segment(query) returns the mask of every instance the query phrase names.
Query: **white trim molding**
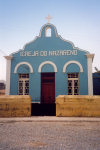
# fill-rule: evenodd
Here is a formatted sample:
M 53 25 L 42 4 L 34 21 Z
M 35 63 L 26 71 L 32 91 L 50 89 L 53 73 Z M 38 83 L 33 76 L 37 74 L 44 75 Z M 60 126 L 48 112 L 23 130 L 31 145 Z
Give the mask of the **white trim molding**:
M 14 57 L 12 56 L 4 56 L 6 60 L 6 95 L 10 95 L 10 80 L 11 66 L 11 59 Z
M 66 63 L 65 64 L 63 68 L 63 72 L 65 73 L 66 71 L 66 67 L 67 69 L 68 65 L 73 63 L 78 65 L 80 69 L 80 72 L 83 72 L 83 68 L 81 64 L 79 63 L 81 62 L 75 61 L 69 61 Z
M 52 37 L 51 36 L 51 29 L 48 25 L 45 29 L 45 37 Z M 47 30 L 50 29 L 50 35 L 48 36 L 47 34 Z
M 45 23 L 47 24 L 44 24 L 41 28 L 39 35 L 39 37 L 41 37 L 43 29 L 43 28 L 47 27 L 51 28 L 51 26 L 53 26 L 55 31 L 56 37 L 58 37 L 57 29 L 56 28 L 53 24 L 49 23 Z
M 57 72 L 57 68 L 55 64 L 51 61 L 45 61 L 41 63 L 38 69 L 38 72 L 41 73 L 42 68 L 45 64 L 49 64 L 53 66 L 54 70 L 54 72 Z
M 93 95 L 93 84 L 92 71 L 92 63 L 94 56 L 94 54 L 86 54 L 87 59 L 87 63 L 88 75 L 88 95 Z
M 24 64 L 28 66 L 30 69 L 30 73 L 33 73 L 33 69 L 31 65 L 29 64 L 31 63 L 25 62 L 21 62 L 19 63 L 15 66 L 14 73 L 18 73 L 17 72 L 18 67 Z
M 86 52 L 86 53 L 90 53 L 86 50 L 84 50 L 77 47 L 75 47 L 74 43 L 68 40 L 64 39 L 59 35 L 58 35 L 56 27 L 52 24 L 51 23 L 47 23 L 43 25 L 40 30 L 39 36 L 37 36 L 31 41 L 26 43 L 22 49 L 20 49 L 17 51 L 11 54 L 12 55 L 17 53 L 23 50 L 24 50 L 27 45 L 32 43 L 36 41 L 37 39 L 41 37 L 42 33 L 44 27 L 50 27 L 50 29 L 52 25 L 54 28 L 56 37 L 58 37 L 62 40 L 66 42 L 67 42 L 72 45 L 73 50 L 77 50 L 75 49 Z

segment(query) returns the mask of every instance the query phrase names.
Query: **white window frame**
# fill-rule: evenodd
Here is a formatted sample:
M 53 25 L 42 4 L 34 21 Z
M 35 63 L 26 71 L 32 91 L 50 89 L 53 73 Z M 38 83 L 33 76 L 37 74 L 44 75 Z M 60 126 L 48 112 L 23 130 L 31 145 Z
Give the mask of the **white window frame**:
M 69 79 L 68 74 L 77 74 L 75 73 L 68 73 L 67 76 L 67 81 L 70 81 L 68 80 L 72 81 L 72 87 L 71 85 L 72 90 L 72 94 L 69 94 L 69 91 L 68 94 L 69 95 L 79 95 L 79 75 L 77 72 L 78 76 L 78 77 L 74 78 L 72 78 L 70 77 Z M 77 94 L 75 94 L 74 89 L 75 88 L 74 83 L 75 79 L 76 80 L 78 81 L 78 90 Z M 67 91 L 69 88 L 69 86 L 67 84 Z
M 19 74 L 18 89 L 18 95 L 29 95 L 29 93 L 30 92 L 26 93 L 26 89 L 27 87 L 29 91 L 29 85 L 28 87 L 24 85 L 27 84 L 24 82 L 28 81 L 29 84 L 29 77 L 26 77 L 24 78 L 19 76 L 26 75 L 27 76 L 28 75 L 29 76 L 29 74 Z M 22 89 L 22 94 L 20 93 L 20 89 L 19 82 L 22 81 L 23 82 Z

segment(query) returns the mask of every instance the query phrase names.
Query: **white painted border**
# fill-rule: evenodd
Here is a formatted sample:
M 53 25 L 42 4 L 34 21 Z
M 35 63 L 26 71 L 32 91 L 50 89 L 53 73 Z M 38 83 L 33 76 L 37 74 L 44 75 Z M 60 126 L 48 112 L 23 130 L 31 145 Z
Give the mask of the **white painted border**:
M 86 53 L 90 53 L 86 50 L 84 50 L 77 47 L 75 47 L 74 43 L 61 37 L 61 35 L 58 35 L 56 27 L 52 24 L 50 23 L 46 23 L 48 24 L 44 24 L 41 29 L 40 32 L 39 37 L 41 37 L 41 35 L 42 31 L 45 26 L 49 26 L 49 25 L 53 26 L 55 31 L 56 37 L 58 37 L 62 40 L 71 44 L 73 48 L 74 49 L 75 49 L 86 52 Z M 38 38 L 38 37 L 37 36 L 37 38 Z
M 40 36 L 41 38 L 41 34 L 44 27 L 49 25 L 53 26 L 55 31 L 56 37 L 58 37 L 57 29 L 56 28 L 53 24 L 49 23 L 46 24 L 45 24 L 41 27 L 40 31 L 39 36 L 36 36 L 32 41 L 28 42 L 24 45 L 22 49 L 20 49 L 17 51 L 10 54 L 10 56 L 11 56 L 19 52 L 24 50 L 26 46 L 27 45 L 33 42 L 35 42 L 35 40 L 37 40 Z
M 33 73 L 33 69 L 31 65 L 27 62 L 21 62 L 19 63 L 15 66 L 14 73 L 17 73 L 17 70 L 19 66 L 25 64 L 26 66 L 27 64 L 30 69 L 30 73 Z
M 41 34 L 44 27 L 52 28 L 49 26 L 53 26 L 55 31 L 56 37 L 60 36 L 58 35 L 56 27 L 52 24 L 50 23 L 46 23 L 48 24 L 44 24 L 41 29 L 40 32 L 39 37 L 41 37 Z
M 49 28 L 51 33 L 51 27 L 47 26 L 45 30 L 45 37 L 51 37 L 52 36 L 52 32 L 50 36 L 47 36 L 47 31 Z
M 6 60 L 6 95 L 10 95 L 10 80 L 11 66 L 11 59 L 13 59 L 13 56 L 4 56 Z
M 80 72 L 83 72 L 83 68 L 81 64 L 79 63 L 81 62 L 75 61 L 69 61 L 66 63 L 65 64 L 63 68 L 63 72 L 65 73 L 66 71 L 66 67 L 67 69 L 68 65 L 73 63 L 78 65 L 80 69 Z
M 49 25 L 53 26 L 55 31 L 56 37 L 58 37 L 62 40 L 71 44 L 73 48 L 74 49 L 75 49 L 86 52 L 88 54 L 90 53 L 86 50 L 84 50 L 74 46 L 74 43 L 61 37 L 62 36 L 58 35 L 56 27 L 52 24 L 50 23 L 46 23 L 48 24 L 44 24 L 41 28 L 40 31 L 39 36 L 36 36 L 32 41 L 28 42 L 24 45 L 23 49 L 19 49 L 19 50 L 15 52 L 10 54 L 10 56 L 11 56 L 25 49 L 25 46 L 35 41 L 36 39 L 37 41 L 37 38 L 41 37 L 41 35 L 42 31 L 45 26 L 49 26 Z
M 54 72 L 57 72 L 57 68 L 55 64 L 51 61 L 44 61 L 46 62 L 42 62 L 39 67 L 38 70 L 39 73 L 41 73 L 42 67 L 46 64 L 51 64 L 53 66 L 54 70 Z
M 88 77 L 88 95 L 93 95 L 93 84 L 92 71 L 92 63 L 94 56 L 94 54 L 86 54 L 87 59 L 87 63 Z

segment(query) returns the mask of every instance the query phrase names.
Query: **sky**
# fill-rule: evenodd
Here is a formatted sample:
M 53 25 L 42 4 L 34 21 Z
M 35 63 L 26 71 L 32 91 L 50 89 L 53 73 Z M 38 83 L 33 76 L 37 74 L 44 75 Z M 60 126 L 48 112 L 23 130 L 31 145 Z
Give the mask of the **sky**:
M 25 44 L 31 41 L 37 36 L 38 36 L 41 28 L 48 21 L 45 19 L 49 13 L 52 18 L 50 22 L 56 26 L 58 34 L 62 36 L 65 39 L 73 42 L 75 46 L 88 51 L 91 53 L 95 54 L 95 56 L 93 62 L 93 72 L 95 72 L 94 66 L 95 67 L 97 67 L 99 71 L 100 69 L 100 0 L 0 0 L 0 80 L 6 80 L 6 61 L 4 57 L 23 48 Z

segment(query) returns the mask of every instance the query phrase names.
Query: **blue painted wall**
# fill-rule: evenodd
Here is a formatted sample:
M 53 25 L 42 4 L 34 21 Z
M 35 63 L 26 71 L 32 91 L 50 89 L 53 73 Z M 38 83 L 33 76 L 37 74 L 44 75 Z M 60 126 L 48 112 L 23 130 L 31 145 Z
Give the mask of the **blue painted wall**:
M 66 95 L 67 93 L 67 73 L 75 72 L 79 72 L 79 94 L 82 95 L 88 95 L 88 84 L 87 65 L 87 59 L 85 55 L 86 54 L 90 52 L 85 51 L 75 47 L 73 43 L 65 40 L 61 38 L 58 34 L 55 26 L 51 24 L 46 24 L 41 28 L 40 33 L 40 35 L 39 36 L 35 38 L 35 40 L 25 45 L 23 50 L 19 50 L 19 51 L 13 54 L 10 54 L 14 57 L 13 58 L 11 62 L 11 73 L 10 94 L 13 95 L 17 95 L 18 93 L 18 73 L 29 73 L 29 81 L 30 79 L 29 86 L 30 84 L 29 91 L 30 96 L 31 94 L 32 100 L 32 101 L 36 101 L 40 102 L 41 84 L 41 73 L 38 72 L 38 69 L 41 63 L 45 61 L 51 61 L 55 64 L 57 68 L 57 72 L 55 74 L 55 91 L 56 97 L 59 95 Z M 66 70 L 66 73 L 63 73 L 63 66 L 69 61 L 74 61 L 72 60 L 77 61 L 82 65 L 84 71 L 80 73 L 80 69 L 78 65 L 73 63 L 68 66 Z M 17 73 L 15 75 L 14 70 L 15 68 L 18 63 L 20 63 L 21 62 L 29 62 L 32 67 L 34 72 L 30 74 L 30 70 L 28 66 L 26 65 L 22 65 L 17 69 Z M 54 67 L 49 64 L 47 64 L 42 67 L 42 72 L 54 72 Z M 75 50 L 77 51 L 77 55 L 69 55 L 69 52 L 67 55 L 58 53 L 58 51 L 64 51 L 62 50 L 67 50 L 71 51 Z M 45 34 L 47 28 L 51 28 L 51 37 L 47 37 Z M 56 51 L 56 54 L 50 55 L 48 55 L 52 53 L 52 51 Z M 37 56 L 34 56 L 34 53 L 35 51 Z M 44 52 L 44 57 L 43 55 Z

